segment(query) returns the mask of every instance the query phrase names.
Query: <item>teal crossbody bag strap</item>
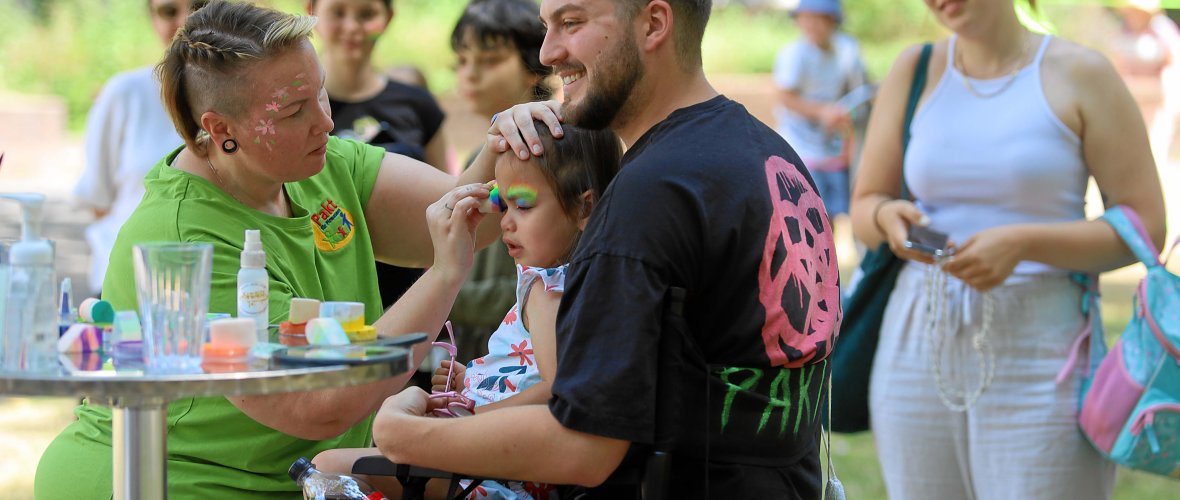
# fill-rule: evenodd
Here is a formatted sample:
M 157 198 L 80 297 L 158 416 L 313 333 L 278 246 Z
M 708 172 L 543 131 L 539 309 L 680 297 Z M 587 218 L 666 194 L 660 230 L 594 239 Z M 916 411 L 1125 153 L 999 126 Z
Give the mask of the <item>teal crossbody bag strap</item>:
M 925 43 L 916 64 L 909 94 L 902 131 L 902 155 L 903 173 L 900 180 L 901 184 L 901 199 L 910 199 L 911 195 L 904 177 L 904 159 L 911 137 L 911 126 L 918 104 L 921 95 L 926 85 L 929 62 L 933 47 L 932 43 Z

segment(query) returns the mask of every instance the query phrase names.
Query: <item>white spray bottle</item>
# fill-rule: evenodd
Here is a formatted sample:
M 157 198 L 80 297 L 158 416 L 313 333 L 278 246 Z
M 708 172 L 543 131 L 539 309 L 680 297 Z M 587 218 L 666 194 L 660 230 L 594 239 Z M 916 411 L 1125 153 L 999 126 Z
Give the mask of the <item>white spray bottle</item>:
M 240 257 L 241 267 L 237 277 L 237 318 L 248 318 L 254 320 L 257 340 L 263 343 L 268 342 L 269 300 L 269 277 L 265 268 L 266 262 L 266 255 L 262 247 L 259 230 L 247 229 L 245 233 L 245 241 L 243 250 Z
M 22 239 L 11 246 L 9 257 L 8 287 L 2 344 L 3 352 L 2 367 L 11 370 L 29 369 L 38 370 L 50 368 L 56 364 L 56 352 L 58 313 L 55 294 L 57 287 L 54 266 L 54 247 L 49 241 L 41 237 L 41 225 L 45 195 L 32 193 L 0 193 L 0 199 L 9 199 L 18 202 L 22 209 Z

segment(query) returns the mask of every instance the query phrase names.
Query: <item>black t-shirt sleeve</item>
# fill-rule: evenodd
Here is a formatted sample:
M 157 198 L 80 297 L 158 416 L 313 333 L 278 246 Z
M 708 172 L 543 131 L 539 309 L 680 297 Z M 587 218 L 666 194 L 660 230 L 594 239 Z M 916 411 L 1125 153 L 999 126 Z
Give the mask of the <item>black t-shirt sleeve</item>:
M 436 134 L 440 129 L 445 117 L 444 112 L 436 100 L 427 90 L 416 87 L 406 86 L 408 95 L 411 105 L 419 117 L 422 125 L 423 141 L 423 147 L 433 139 Z
M 649 266 L 634 258 L 600 254 L 571 265 L 562 302 L 564 320 L 560 321 L 558 365 L 550 402 L 550 410 L 562 425 L 573 430 L 634 442 L 651 443 L 654 438 L 655 394 L 659 337 L 661 328 L 659 311 L 666 284 Z
M 691 179 L 670 174 L 665 165 L 629 164 L 610 185 L 593 214 L 570 266 L 558 320 L 558 364 L 549 407 L 560 423 L 574 430 L 641 443 L 651 443 L 654 437 L 657 373 L 661 335 L 668 334 L 662 316 L 669 287 L 694 288 L 704 225 L 702 195 Z

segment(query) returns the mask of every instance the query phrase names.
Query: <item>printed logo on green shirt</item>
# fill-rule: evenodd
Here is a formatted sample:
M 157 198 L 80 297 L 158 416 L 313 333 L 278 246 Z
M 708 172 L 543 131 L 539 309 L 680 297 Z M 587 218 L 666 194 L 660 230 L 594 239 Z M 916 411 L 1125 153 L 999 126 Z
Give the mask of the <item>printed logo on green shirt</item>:
M 352 240 L 354 231 L 354 220 L 351 214 L 343 208 L 336 205 L 333 200 L 328 199 L 321 204 L 321 211 L 311 214 L 311 220 L 314 230 L 316 246 L 322 251 L 331 252 L 344 248 Z

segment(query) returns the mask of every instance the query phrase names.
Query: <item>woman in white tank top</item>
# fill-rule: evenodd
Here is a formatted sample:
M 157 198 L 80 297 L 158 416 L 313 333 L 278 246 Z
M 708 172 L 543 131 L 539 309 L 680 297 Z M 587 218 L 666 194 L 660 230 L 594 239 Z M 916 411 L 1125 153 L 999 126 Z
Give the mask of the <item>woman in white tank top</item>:
M 1011 0 L 924 0 L 938 20 L 954 33 L 949 39 L 935 43 L 903 162 L 902 131 L 907 98 L 921 47 L 911 47 L 899 57 L 881 87 L 870 122 L 851 208 L 855 236 L 871 248 L 886 241 L 896 255 L 910 261 L 899 277 L 885 313 L 870 388 L 872 424 L 889 496 L 895 499 L 1110 498 L 1115 468 L 1102 460 L 1076 429 L 1076 398 L 1080 369 L 1061 384 L 1054 382 L 1084 321 L 1080 311 L 1081 290 L 1069 281 L 1068 271 L 1100 272 L 1133 262 L 1132 255 L 1106 223 L 1084 219 L 1083 199 L 1088 178 L 1094 177 L 1109 206 L 1125 204 L 1139 213 L 1158 247 L 1164 236 L 1163 200 L 1141 115 L 1111 64 L 1098 53 L 1062 39 L 1030 33 L 1019 23 Z M 954 257 L 935 266 L 931 256 L 904 247 L 910 225 L 925 225 L 950 235 Z M 917 202 L 900 199 L 903 164 L 905 180 Z

